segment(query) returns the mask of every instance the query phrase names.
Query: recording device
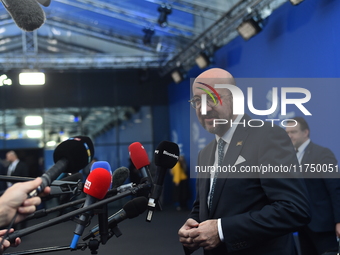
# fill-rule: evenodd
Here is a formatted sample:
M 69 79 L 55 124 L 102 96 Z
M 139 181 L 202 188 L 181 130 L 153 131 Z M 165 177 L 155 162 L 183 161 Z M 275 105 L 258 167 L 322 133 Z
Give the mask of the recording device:
M 165 175 L 167 170 L 174 167 L 178 161 L 179 157 L 179 148 L 177 144 L 172 142 L 164 141 L 160 143 L 155 151 L 155 164 L 157 168 L 155 179 L 151 194 L 149 197 L 148 206 L 148 211 L 146 221 L 151 222 L 152 216 L 155 209 L 157 203 L 160 197 L 162 192 Z
M 111 183 L 111 174 L 106 169 L 98 168 L 91 171 L 85 183 L 83 192 L 87 194 L 87 195 L 83 209 L 94 203 L 98 200 L 100 200 L 104 198 L 108 190 Z M 90 212 L 86 212 L 81 215 L 79 219 L 74 232 L 74 236 L 70 246 L 71 249 L 75 249 L 77 247 L 77 243 L 85 228 L 85 226 L 88 222 L 90 216 Z
M 90 138 L 85 136 L 76 136 L 64 141 L 57 146 L 54 152 L 53 156 L 55 164 L 45 173 L 41 176 L 42 180 L 42 184 L 35 190 L 28 195 L 35 196 L 42 192 L 45 188 L 51 184 L 53 180 L 57 179 L 60 174 L 64 172 L 68 172 L 73 173 L 79 171 L 92 161 L 94 153 L 94 149 L 93 144 Z
M 36 0 L 1 0 L 2 3 L 15 22 L 17 26 L 21 29 L 25 31 L 32 31 L 41 27 L 44 23 L 46 19 L 45 13 L 41 7 Z M 44 0 L 40 2 L 45 4 L 49 3 L 45 0 Z
M 109 227 L 113 233 L 113 234 L 117 236 L 117 237 L 122 234 L 120 232 L 117 228 L 118 223 L 126 219 L 131 219 L 136 217 L 144 212 L 147 208 L 147 199 L 144 197 L 138 197 L 128 202 L 124 205 L 122 209 L 117 212 L 109 217 L 108 220 Z M 84 236 L 83 241 L 84 241 L 90 238 L 93 238 L 99 235 L 99 226 L 97 225 L 92 228 L 88 234 Z
M 151 184 L 153 183 L 151 173 L 150 175 L 149 166 L 150 164 L 147 153 L 142 144 L 138 142 L 135 142 L 130 145 L 128 149 L 131 160 L 136 168 L 141 171 L 143 179 Z

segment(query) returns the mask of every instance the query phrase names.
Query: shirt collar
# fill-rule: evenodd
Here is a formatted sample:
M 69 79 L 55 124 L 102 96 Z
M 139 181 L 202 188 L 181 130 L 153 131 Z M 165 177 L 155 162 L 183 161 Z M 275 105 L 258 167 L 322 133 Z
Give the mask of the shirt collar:
M 302 145 L 299 145 L 301 146 L 297 148 L 299 152 L 301 152 L 305 151 L 306 147 L 309 145 L 310 141 L 310 139 L 306 140 Z
M 222 138 L 226 143 L 230 144 L 230 142 L 235 131 L 238 125 L 237 124 L 233 124 L 235 125 L 232 125 L 222 137 L 220 137 L 217 135 L 215 135 L 215 136 L 217 143 L 220 138 Z M 235 123 L 239 123 L 243 116 L 242 113 L 241 115 L 237 115 L 236 119 L 232 122 Z

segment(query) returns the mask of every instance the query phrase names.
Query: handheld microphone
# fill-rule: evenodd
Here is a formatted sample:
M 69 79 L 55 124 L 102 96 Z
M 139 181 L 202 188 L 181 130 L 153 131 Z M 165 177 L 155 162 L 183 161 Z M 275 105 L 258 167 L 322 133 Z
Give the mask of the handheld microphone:
M 157 166 L 157 170 L 154 184 L 152 190 L 150 197 L 149 195 L 148 207 L 148 211 L 146 221 L 151 222 L 153 212 L 159 199 L 162 192 L 163 185 L 165 176 L 167 169 L 172 168 L 175 166 L 179 158 L 179 148 L 177 144 L 172 142 L 164 141 L 160 143 L 155 151 L 155 165 Z
M 97 161 L 93 163 L 90 170 L 91 173 L 94 169 L 98 168 L 102 168 L 107 170 L 110 174 L 112 176 L 112 172 L 110 164 L 106 161 Z M 112 178 L 111 179 L 111 183 L 109 189 L 113 188 L 112 187 Z
M 28 195 L 35 196 L 42 192 L 45 188 L 51 184 L 53 180 L 57 179 L 58 176 L 63 172 L 69 172 L 73 173 L 78 171 L 86 166 L 92 160 L 94 153 L 94 149 L 93 144 L 90 138 L 85 136 L 76 136 L 64 141 L 57 146 L 54 152 L 53 156 L 55 164 L 46 172 L 41 176 L 42 180 L 42 184 L 35 190 Z
M 147 154 L 142 144 L 138 142 L 134 142 L 128 147 L 130 157 L 135 167 L 141 171 L 143 179 L 147 181 L 152 184 L 153 183 L 151 174 L 150 173 L 148 166 L 150 165 L 150 162 Z
M 117 188 L 123 185 L 125 181 L 129 178 L 129 169 L 125 167 L 119 167 L 113 172 L 112 179 L 112 188 Z
M 56 180 L 51 183 L 51 190 L 49 196 L 67 195 L 74 195 L 82 190 L 82 182 L 83 177 L 82 173 L 78 172 L 77 173 L 67 176 L 59 180 Z M 64 198 L 69 197 L 67 196 Z M 65 199 L 60 199 L 63 200 Z
M 87 194 L 87 196 L 84 204 L 84 208 L 96 202 L 96 201 L 104 198 L 106 194 L 111 183 L 111 177 L 110 172 L 102 168 L 98 168 L 91 171 L 85 183 L 83 192 Z M 90 216 L 90 212 L 86 212 L 81 215 L 79 219 L 79 223 L 78 223 L 74 232 L 74 236 L 70 246 L 71 249 L 75 249 L 77 247 L 77 243 L 84 230 Z
M 104 244 L 107 242 L 108 238 L 108 219 L 107 221 L 108 215 L 108 211 L 107 204 L 105 204 L 99 209 L 98 210 L 98 215 L 99 231 L 102 237 L 102 243 Z M 109 163 L 105 161 L 97 161 L 92 164 L 90 172 L 91 173 L 94 169 L 99 168 L 105 169 L 110 173 L 111 177 L 110 179 L 111 181 L 109 189 L 110 191 L 112 187 L 112 174 L 111 167 Z
M 45 22 L 46 18 L 45 14 L 43 10 L 36 0 L 1 0 L 2 3 L 15 22 L 17 26 L 21 29 L 25 31 L 32 31 L 42 26 Z
M 125 204 L 121 210 L 112 215 L 108 218 L 109 228 L 113 230 L 117 225 L 117 224 L 126 219 L 131 219 L 136 217 L 144 212 L 147 208 L 147 199 L 144 197 L 137 197 L 130 201 Z M 84 236 L 83 241 L 87 240 L 87 239 L 95 237 L 99 235 L 99 229 L 98 225 L 95 225 L 88 234 Z M 117 234 L 116 235 L 118 238 Z

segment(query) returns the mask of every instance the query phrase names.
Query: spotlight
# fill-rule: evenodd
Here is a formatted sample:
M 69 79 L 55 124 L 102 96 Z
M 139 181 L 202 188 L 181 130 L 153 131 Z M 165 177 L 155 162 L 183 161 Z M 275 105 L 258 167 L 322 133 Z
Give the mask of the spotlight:
M 200 69 L 203 69 L 210 65 L 212 61 L 212 58 L 208 52 L 204 51 L 200 52 L 198 56 L 197 56 L 195 60 L 196 62 L 196 63 Z
M 293 5 L 297 5 L 304 1 L 305 0 L 290 0 L 291 4 Z
M 171 74 L 172 77 L 175 83 L 177 83 L 177 84 L 184 80 L 185 76 L 185 72 L 183 68 L 176 68 Z
M 264 24 L 264 19 L 263 21 L 260 17 L 254 16 L 251 17 L 246 19 L 239 25 L 237 29 L 239 33 L 243 38 L 245 40 L 249 40 L 249 39 L 257 34 L 262 31 Z
M 160 12 L 160 14 L 158 20 L 158 24 L 162 27 L 166 27 L 168 24 L 167 20 L 167 16 L 172 13 L 172 8 L 169 4 L 165 4 L 163 3 L 162 5 L 158 7 L 158 12 Z
M 151 39 L 154 33 L 155 33 L 154 30 L 155 29 L 149 28 L 144 28 L 143 31 L 145 34 L 143 38 L 143 44 L 146 45 L 150 44 L 151 43 Z

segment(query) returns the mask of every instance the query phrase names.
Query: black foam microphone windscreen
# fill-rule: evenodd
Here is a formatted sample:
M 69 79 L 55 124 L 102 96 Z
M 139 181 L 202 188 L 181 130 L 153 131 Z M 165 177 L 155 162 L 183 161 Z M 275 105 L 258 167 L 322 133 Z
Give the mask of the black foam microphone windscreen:
M 150 222 L 157 203 L 162 192 L 165 175 L 167 170 L 174 167 L 178 161 L 179 157 L 179 148 L 177 144 L 169 141 L 164 141 L 160 143 L 155 151 L 155 163 L 157 170 L 152 191 L 149 197 L 148 206 L 149 210 L 147 216 L 147 221 Z
M 46 19 L 45 13 L 41 7 L 36 0 L 1 0 L 1 1 L 19 28 L 25 31 L 32 31 L 41 27 L 44 23 Z
M 117 224 L 126 219 L 131 219 L 136 217 L 144 212 L 147 208 L 147 199 L 144 197 L 138 197 L 131 200 L 124 205 L 122 209 L 117 212 L 109 217 L 108 220 L 109 227 L 112 231 L 117 225 Z M 99 235 L 99 226 L 97 225 L 91 229 L 89 233 L 85 235 L 83 239 L 84 241 L 90 238 L 95 237 Z
M 55 150 L 53 155 L 55 164 L 41 176 L 42 180 L 42 184 L 35 190 L 28 195 L 35 196 L 43 191 L 45 187 L 49 186 L 61 173 L 65 172 L 69 172 L 73 173 L 78 171 L 86 166 L 90 163 L 93 158 L 94 154 L 94 149 L 93 144 L 90 138 L 85 136 L 76 136 L 68 139 L 59 144 Z
M 166 141 L 162 141 L 158 146 L 156 150 L 155 151 L 155 165 L 158 166 L 162 167 L 166 169 L 173 168 L 176 164 L 178 162 L 179 156 L 179 148 L 177 144 L 172 142 Z
M 46 7 L 48 7 L 50 5 L 51 1 L 52 0 L 37 0 L 37 2 Z
M 73 173 L 87 166 L 92 159 L 94 154 L 94 147 L 92 142 L 90 138 L 86 136 L 76 136 L 71 138 L 59 144 L 55 150 L 53 155 L 54 163 L 64 158 L 69 161 L 67 168 L 64 172 L 68 172 Z
M 112 177 L 112 188 L 117 188 L 122 185 L 123 185 L 125 181 L 129 178 L 129 174 L 130 172 L 128 168 L 124 167 L 120 167 L 114 171 Z
M 124 211 L 125 210 L 127 218 L 131 219 L 136 217 L 140 214 L 144 212 L 147 208 L 147 199 L 144 197 L 138 197 L 126 203 L 123 207 Z

